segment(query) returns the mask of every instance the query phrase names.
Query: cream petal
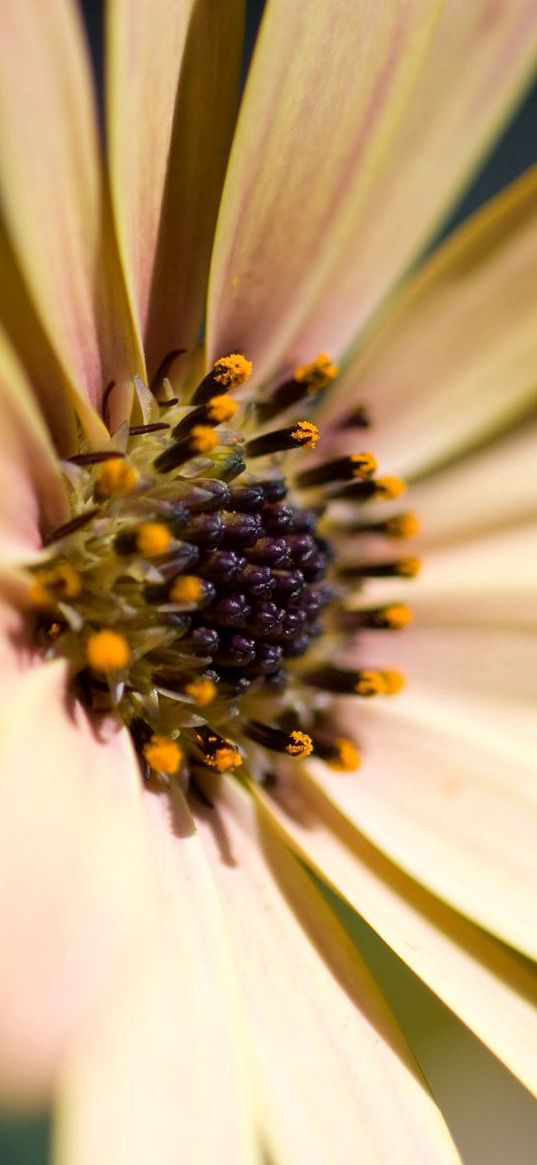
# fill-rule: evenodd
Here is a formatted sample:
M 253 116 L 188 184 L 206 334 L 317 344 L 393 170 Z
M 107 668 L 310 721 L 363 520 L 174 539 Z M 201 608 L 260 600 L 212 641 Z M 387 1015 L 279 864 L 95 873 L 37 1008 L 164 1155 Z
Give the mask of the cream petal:
M 27 559 L 41 544 L 40 527 L 43 521 L 52 526 L 59 525 L 69 517 L 69 510 L 65 490 L 57 461 L 44 424 L 23 372 L 6 338 L 0 332 L 0 388 L 1 410 L 0 447 L 0 551 L 4 564 Z
M 2 200 L 11 241 L 22 271 L 50 341 L 62 361 L 72 383 L 94 400 L 100 369 L 92 293 L 99 234 L 99 174 L 94 116 L 88 67 L 75 7 L 69 0 L 44 0 L 30 9 L 14 0 L 6 0 L 2 12 L 2 48 L 0 52 L 0 115 L 2 123 L 0 150 Z
M 334 271 L 332 284 L 295 338 L 293 350 L 300 361 L 323 346 L 337 356 L 344 353 L 397 282 L 427 244 L 509 116 L 531 78 L 537 53 L 537 6 L 534 0 L 472 0 L 447 0 L 407 106 L 352 240 Z
M 176 1165 L 178 1161 L 207 1165 L 228 1161 L 243 1165 L 260 1165 L 253 1122 L 254 1115 L 242 1039 L 242 1021 L 219 901 L 189 814 L 180 794 L 171 802 L 167 794 L 146 793 L 146 833 L 144 885 L 139 900 L 139 925 L 123 964 L 117 970 L 68 1063 L 60 1091 L 55 1165 L 92 1165 L 99 1160 L 145 1164 Z
M 313 779 L 313 774 L 293 771 L 292 780 L 283 773 L 271 799 L 256 786 L 253 790 L 272 823 L 303 860 L 342 895 L 397 954 L 530 1089 L 537 1093 L 537 1064 L 535 1054 L 537 1035 L 537 986 L 533 972 L 521 958 L 428 892 L 377 850 L 337 809 Z
M 444 1124 L 423 1083 L 403 1038 L 360 957 L 310 878 L 255 812 L 252 802 L 237 786 L 226 782 L 213 811 L 201 814 L 199 830 L 222 899 L 256 1056 L 261 1126 L 271 1157 L 283 1164 L 299 1161 L 320 1165 L 328 1160 L 346 1165 L 360 1145 L 360 1157 L 370 1162 L 459 1160 Z
M 537 168 L 526 175 L 463 226 L 418 273 L 368 345 L 349 364 L 324 412 L 333 420 L 348 408 L 349 396 L 368 406 L 375 422 L 375 453 L 391 472 L 416 475 L 465 450 L 507 424 L 535 402 L 534 366 L 537 359 Z
M 286 344 L 312 303 L 330 283 L 333 265 L 350 244 L 366 198 L 405 102 L 437 15 L 437 3 L 411 0 L 404 5 L 344 0 L 336 6 L 329 0 L 320 0 L 314 5 L 290 5 L 287 0 L 268 0 L 244 96 L 223 194 L 211 272 L 208 318 L 208 355 L 215 357 L 228 350 L 243 350 L 255 363 L 257 380 L 266 376 L 285 353 Z
M 135 809 L 139 780 L 127 735 L 113 726 L 96 734 L 77 710 L 68 710 L 65 701 L 65 669 L 62 663 L 43 665 L 25 673 L 18 662 L 6 673 L 0 732 L 1 777 L 0 782 L 0 908 L 2 919 L 2 942 L 0 952 L 0 1090 L 3 1102 L 40 1103 L 50 1094 L 66 1048 L 113 967 L 122 962 L 127 936 L 135 928 L 141 879 Z
M 501 662 L 506 659 L 505 686 L 512 670 L 518 680 L 514 644 L 504 651 L 486 631 L 468 642 L 468 654 L 482 650 L 481 665 L 496 676 L 496 685 L 479 677 L 456 688 L 456 675 L 464 670 L 460 653 L 453 663 L 452 630 L 437 638 L 436 670 L 429 666 L 411 660 L 412 637 L 406 650 L 379 646 L 373 658 L 375 664 L 396 660 L 406 671 L 410 689 L 387 706 L 366 706 L 358 719 L 355 706 L 347 706 L 342 721 L 359 739 L 364 758 L 359 773 L 345 781 L 321 764 L 316 765 L 315 778 L 341 811 L 388 857 L 442 899 L 529 957 L 537 957 L 537 862 L 534 841 L 537 824 L 535 699 L 530 703 L 528 688 L 536 687 L 527 676 L 523 698 L 502 701 Z M 520 671 L 529 668 L 528 652 L 521 654 Z M 441 681 L 452 670 L 451 685 Z
M 233 0 L 225 5 L 184 0 L 111 0 L 108 6 L 107 102 L 112 197 L 121 253 L 145 338 L 149 370 L 152 375 L 168 351 L 179 346 L 189 347 L 197 341 L 202 322 L 212 234 L 236 110 L 243 37 L 244 0 Z

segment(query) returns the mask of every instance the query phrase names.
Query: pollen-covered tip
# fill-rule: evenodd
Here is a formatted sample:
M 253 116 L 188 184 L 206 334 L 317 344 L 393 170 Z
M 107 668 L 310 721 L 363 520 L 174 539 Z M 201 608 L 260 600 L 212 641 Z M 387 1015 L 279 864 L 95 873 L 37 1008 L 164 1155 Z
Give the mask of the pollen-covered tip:
M 225 391 L 238 389 L 249 379 L 253 370 L 253 363 L 242 354 L 238 353 L 233 353 L 218 359 L 196 389 L 192 397 L 192 405 L 198 405 L 205 404 L 213 397 Z
M 148 522 L 142 524 L 138 530 L 136 540 L 136 545 L 139 552 L 145 557 L 155 557 L 167 553 L 173 544 L 173 537 L 171 532 L 168 527 L 164 523 L 156 522 Z
M 94 490 L 95 496 L 100 499 L 106 499 L 116 497 L 126 496 L 133 492 L 139 484 L 140 476 L 136 468 L 125 458 L 119 455 L 106 461 L 100 465 L 95 477 Z
M 129 645 L 125 637 L 120 633 L 110 629 L 103 629 L 91 634 L 88 638 L 86 645 L 86 653 L 88 662 L 91 669 L 98 673 L 121 671 L 129 665 L 131 658 L 131 653 Z
M 340 366 L 331 360 L 330 356 L 322 351 L 313 361 L 296 367 L 293 374 L 294 380 L 305 385 L 309 393 L 315 393 L 326 387 L 338 377 L 340 372 Z
M 176 774 L 182 766 L 184 759 L 184 754 L 177 742 L 169 737 L 158 735 L 153 735 L 150 740 L 143 748 L 143 754 L 150 768 L 155 772 L 171 776 Z
M 312 449 L 316 448 L 320 437 L 318 427 L 312 422 L 308 420 L 300 420 L 282 429 L 274 430 L 247 442 L 246 447 L 246 456 L 252 458 L 263 456 L 302 447 Z

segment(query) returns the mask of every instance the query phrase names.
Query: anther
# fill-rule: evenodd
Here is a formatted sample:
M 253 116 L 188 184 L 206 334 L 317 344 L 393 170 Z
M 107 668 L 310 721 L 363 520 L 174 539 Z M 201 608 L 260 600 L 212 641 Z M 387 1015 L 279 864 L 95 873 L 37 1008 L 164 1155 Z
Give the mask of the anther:
M 234 742 L 222 737 L 206 726 L 202 726 L 194 731 L 194 736 L 203 758 L 204 764 L 216 769 L 221 773 L 233 770 L 241 765 L 243 759 Z
M 145 557 L 154 557 L 165 554 L 169 551 L 173 543 L 173 537 L 171 531 L 164 523 L 156 522 L 148 522 L 142 524 L 138 529 L 136 536 L 136 549 Z
M 339 374 L 339 366 L 331 361 L 330 357 L 324 353 L 320 353 L 316 359 L 310 363 L 299 366 L 294 370 L 293 376 L 274 391 L 269 399 L 258 404 L 257 409 L 258 417 L 261 423 L 270 420 L 281 412 L 288 409 L 309 395 L 313 395 L 325 389 Z
M 404 629 L 412 623 L 412 613 L 409 607 L 401 603 L 396 603 L 385 606 L 358 610 L 344 610 L 337 615 L 337 626 L 344 630 L 354 631 L 364 628 L 394 630 Z
M 355 694 L 367 698 L 378 695 L 389 695 L 394 694 L 404 685 L 404 680 L 400 673 L 366 668 L 358 670 L 338 668 L 327 664 L 318 668 L 302 674 L 301 678 L 307 685 L 330 692 L 344 694 Z
M 284 753 L 297 760 L 306 759 L 313 751 L 313 741 L 309 734 L 297 729 L 287 732 L 279 728 L 252 719 L 241 726 L 245 735 L 269 750 Z
M 175 775 L 183 765 L 184 757 L 182 750 L 175 740 L 165 736 L 153 735 L 150 740 L 143 748 L 143 754 L 148 764 L 153 771 L 170 776 Z
M 169 446 L 158 455 L 154 462 L 154 467 L 158 472 L 167 473 L 183 464 L 192 458 L 201 454 L 207 455 L 213 451 L 219 442 L 218 436 L 210 426 L 196 424 L 188 434 L 182 439 Z
M 413 578 L 419 573 L 421 563 L 419 558 L 408 556 L 397 560 L 378 562 L 366 562 L 354 564 L 345 564 L 337 568 L 337 577 L 343 581 L 353 581 L 365 578 L 379 578 L 390 577 Z
M 216 361 L 213 367 L 200 384 L 193 395 L 192 400 L 193 405 L 204 404 L 216 395 L 221 394 L 223 390 L 236 389 L 242 386 L 249 378 L 253 370 L 253 364 L 243 354 L 231 354 Z
M 369 428 L 371 425 L 371 418 L 369 413 L 365 406 L 360 405 L 344 416 L 338 424 L 338 428 L 342 429 L 347 428 Z
M 215 593 L 213 587 L 203 579 L 196 576 L 188 575 L 179 575 L 172 583 L 168 591 L 168 597 L 171 602 L 183 605 L 199 607 L 203 603 L 208 601 Z
M 239 407 L 236 401 L 229 394 L 222 394 L 211 398 L 207 403 L 193 408 L 185 414 L 171 432 L 171 436 L 176 440 L 183 438 L 197 425 L 204 425 L 215 426 L 231 420 Z
M 415 513 L 411 512 L 394 515 L 385 521 L 382 525 L 382 532 L 388 537 L 394 539 L 404 539 L 413 537 L 419 534 L 421 526 L 419 519 Z
M 187 682 L 184 687 L 185 694 L 192 699 L 195 704 L 200 707 L 205 707 L 212 703 L 215 699 L 218 693 L 217 686 L 211 678 L 207 677 L 200 677 Z
M 370 453 L 364 452 L 323 463 L 311 469 L 303 471 L 297 475 L 296 482 L 301 489 L 329 483 L 330 484 L 360 478 L 369 479 L 378 466 L 375 457 Z
M 101 500 L 117 497 L 126 496 L 132 493 L 139 484 L 140 476 L 136 468 L 125 458 L 116 455 L 113 459 L 105 461 L 96 475 L 94 486 L 94 495 Z
M 246 455 L 253 458 L 296 448 L 301 448 L 315 449 L 319 439 L 319 431 L 316 425 L 307 420 L 302 420 L 285 428 L 273 431 L 247 442 L 246 447 Z
M 406 488 L 406 484 L 402 479 L 390 476 L 368 481 L 353 482 L 339 488 L 330 494 L 330 499 L 347 500 L 359 504 L 373 500 L 378 501 L 393 501 L 403 494 Z
M 313 741 L 314 754 L 322 759 L 333 769 L 340 772 L 354 772 L 361 766 L 361 755 L 356 745 L 351 739 L 343 737 L 332 738 L 328 736 L 313 734 Z
M 41 569 L 35 572 L 29 587 L 28 597 L 31 605 L 37 608 L 48 609 L 62 601 L 77 598 L 82 590 L 82 579 L 80 574 L 70 563 L 66 562 L 49 569 Z
M 108 629 L 103 629 L 91 634 L 88 638 L 86 645 L 86 654 L 90 668 L 97 673 L 106 673 L 124 670 L 131 661 L 131 653 L 129 645 L 125 637 L 118 632 Z

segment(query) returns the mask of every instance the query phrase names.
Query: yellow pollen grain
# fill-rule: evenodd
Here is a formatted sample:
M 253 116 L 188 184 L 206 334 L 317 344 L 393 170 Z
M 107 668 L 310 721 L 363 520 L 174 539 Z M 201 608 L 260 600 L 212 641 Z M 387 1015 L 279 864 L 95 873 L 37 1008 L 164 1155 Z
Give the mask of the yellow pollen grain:
M 222 773 L 239 767 L 242 763 L 242 755 L 232 745 L 219 747 L 214 754 L 205 754 L 204 759 L 205 763 Z
M 173 537 L 169 529 L 164 523 L 154 522 L 149 522 L 141 525 L 137 534 L 136 543 L 138 551 L 145 557 L 159 556 L 168 552 L 173 542 Z
M 109 629 L 104 629 L 90 635 L 86 644 L 86 651 L 88 662 L 92 670 L 96 672 L 110 672 L 123 670 L 130 662 L 131 654 L 128 642 L 122 634 Z
M 394 500 L 401 496 L 406 491 L 406 483 L 400 478 L 393 476 L 386 476 L 375 481 L 375 495 L 380 500 Z
M 352 772 L 359 768 L 361 764 L 361 756 L 359 751 L 354 742 L 346 738 L 337 738 L 334 742 L 334 747 L 336 751 L 336 755 L 328 762 L 331 768 L 343 772 Z
M 53 569 L 45 569 L 37 571 L 29 587 L 29 600 L 32 606 L 39 608 L 50 608 L 63 599 L 73 599 L 79 596 L 82 590 L 82 578 L 78 571 L 69 563 L 63 563 Z
M 370 669 L 364 669 L 360 674 L 355 686 L 355 690 L 357 694 L 363 697 L 370 697 L 386 693 L 386 682 L 384 677 L 384 673 Z
M 207 454 L 211 452 L 218 443 L 218 437 L 210 427 L 201 425 L 197 425 L 192 428 L 190 438 L 192 447 L 195 452 L 201 454 Z
M 383 609 L 382 613 L 382 617 L 385 623 L 391 628 L 395 630 L 404 628 L 412 624 L 413 616 L 411 609 L 404 604 L 393 604 Z
M 166 736 L 154 735 L 143 750 L 144 756 L 152 770 L 170 776 L 176 774 L 183 763 L 184 755 L 177 742 Z
M 207 706 L 216 698 L 217 692 L 217 685 L 209 678 L 200 677 L 189 682 L 185 686 L 185 694 L 192 698 L 195 704 L 201 707 Z
M 221 358 L 215 362 L 213 372 L 213 379 L 219 384 L 226 388 L 237 388 L 247 381 L 253 370 L 253 363 L 241 354 L 235 353 Z
M 406 681 L 404 676 L 400 671 L 393 669 L 389 669 L 382 672 L 382 675 L 384 683 L 384 694 L 389 695 L 394 695 L 400 692 L 405 687 Z
M 297 427 L 292 432 L 291 436 L 304 448 L 315 449 L 319 442 L 320 436 L 318 427 L 314 423 L 307 420 L 302 420 L 297 423 Z
M 377 461 L 374 455 L 368 451 L 350 456 L 350 460 L 353 465 L 353 477 L 369 478 L 373 475 L 377 468 Z
M 226 422 L 232 419 L 238 410 L 239 405 L 229 394 L 223 394 L 213 397 L 208 404 L 208 414 L 211 420 L 218 424 Z
M 416 577 L 421 568 L 421 560 L 417 557 L 408 556 L 399 560 L 397 566 L 397 572 L 401 577 L 410 578 Z
M 325 352 L 319 354 L 312 362 L 296 367 L 292 377 L 297 382 L 305 384 L 309 393 L 315 393 L 322 390 L 338 377 L 340 370 L 339 365 L 333 362 Z
M 99 468 L 96 475 L 94 491 L 96 496 L 103 499 L 128 495 L 138 486 L 140 479 L 138 471 L 124 458 L 118 456 L 103 463 Z
M 396 539 L 402 539 L 414 537 L 420 532 L 421 524 L 417 515 L 413 511 L 399 515 L 395 515 L 385 521 L 384 530 L 388 537 Z
M 169 597 L 172 602 L 185 603 L 199 603 L 205 594 L 202 580 L 196 576 L 182 575 L 177 578 L 173 583 L 169 592 Z
M 312 738 L 308 734 L 298 730 L 293 730 L 289 735 L 289 741 L 286 747 L 286 752 L 295 759 L 304 759 L 312 753 L 313 749 L 313 743 Z

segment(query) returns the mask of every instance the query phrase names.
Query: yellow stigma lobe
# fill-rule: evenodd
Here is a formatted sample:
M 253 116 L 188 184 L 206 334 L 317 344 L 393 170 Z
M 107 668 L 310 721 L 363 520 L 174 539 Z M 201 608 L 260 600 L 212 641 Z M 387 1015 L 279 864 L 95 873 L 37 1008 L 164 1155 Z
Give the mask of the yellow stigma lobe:
M 293 730 L 289 735 L 289 741 L 286 747 L 286 752 L 295 759 L 304 759 L 312 753 L 313 749 L 313 743 L 312 739 L 308 734 L 298 730 Z
M 137 533 L 136 543 L 138 551 L 145 557 L 159 556 L 168 552 L 173 542 L 173 538 L 169 529 L 164 523 L 154 522 L 149 522 L 141 525 Z
M 412 623 L 413 617 L 412 612 L 409 607 L 404 604 L 393 604 L 382 609 L 382 616 L 383 624 L 390 629 L 398 630 L 407 627 Z
M 131 655 L 128 643 L 124 636 L 117 632 L 108 629 L 104 629 L 90 635 L 87 641 L 86 648 L 87 659 L 91 669 L 96 672 L 103 673 L 123 670 L 130 663 Z
M 94 492 L 97 497 L 104 499 L 128 495 L 138 486 L 140 478 L 138 471 L 124 458 L 118 456 L 106 461 L 100 466 L 95 481 Z
M 298 444 L 305 448 L 315 449 L 320 439 L 319 429 L 315 424 L 307 420 L 302 420 L 297 423 L 296 427 L 292 432 L 292 437 L 296 440 Z
M 146 760 L 153 771 L 162 773 L 166 775 L 175 775 L 182 765 L 184 758 L 183 753 L 177 742 L 166 736 L 153 735 L 149 743 L 144 746 L 143 753 Z
M 247 381 L 253 370 L 253 363 L 241 354 L 236 353 L 221 358 L 214 363 L 213 379 L 219 384 L 226 388 L 237 388 Z
M 54 607 L 56 603 L 66 599 L 72 599 L 78 597 L 82 590 L 82 580 L 78 571 L 69 563 L 63 563 L 54 568 L 38 570 L 31 581 L 29 589 L 29 600 L 32 606 L 43 609 Z
M 340 367 L 332 361 L 326 353 L 319 353 L 317 357 L 309 363 L 299 366 L 294 370 L 293 379 L 297 382 L 305 384 L 310 395 L 320 391 L 329 385 L 340 374 Z
M 386 476 L 375 481 L 375 496 L 380 500 L 395 500 L 405 492 L 406 488 L 406 484 L 402 479 L 392 476 Z
M 414 537 L 420 532 L 421 526 L 420 522 L 416 514 L 412 512 L 396 515 L 386 520 L 383 526 L 383 530 L 388 537 L 396 539 L 404 539 Z
M 191 604 L 200 602 L 204 596 L 204 589 L 202 580 L 196 576 L 182 575 L 177 578 L 173 583 L 169 592 L 169 597 L 172 602 L 185 603 Z
M 371 477 L 377 468 L 377 461 L 373 454 L 367 452 L 351 455 L 350 460 L 353 466 L 353 477 L 367 478 Z
M 346 738 L 337 738 L 334 742 L 335 755 L 328 762 L 330 767 L 336 771 L 347 772 L 352 772 L 359 768 L 361 763 L 361 756 L 359 751 L 354 742 Z
M 406 681 L 404 676 L 400 671 L 393 669 L 388 669 L 381 672 L 384 683 L 384 694 L 389 695 L 394 695 L 400 692 L 405 686 Z
M 209 419 L 217 424 L 224 423 L 232 419 L 238 409 L 239 405 L 232 397 L 227 394 L 223 394 L 213 397 L 209 402 L 207 407 Z
M 218 443 L 218 437 L 210 427 L 201 425 L 197 425 L 192 428 L 190 436 L 191 444 L 193 451 L 199 454 L 208 454 L 215 448 Z
M 214 682 L 209 678 L 201 677 L 188 682 L 185 686 L 185 694 L 189 696 L 199 708 L 209 705 L 216 698 L 217 692 L 217 688 Z
M 364 669 L 360 674 L 355 686 L 355 690 L 357 694 L 363 697 L 370 697 L 383 694 L 386 694 L 386 682 L 383 673 L 370 669 Z

